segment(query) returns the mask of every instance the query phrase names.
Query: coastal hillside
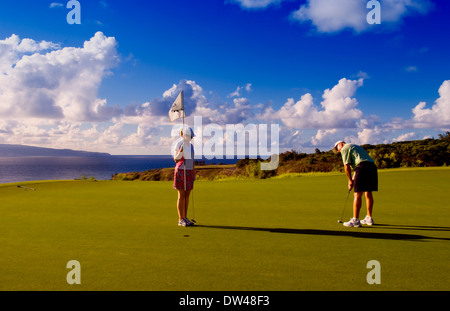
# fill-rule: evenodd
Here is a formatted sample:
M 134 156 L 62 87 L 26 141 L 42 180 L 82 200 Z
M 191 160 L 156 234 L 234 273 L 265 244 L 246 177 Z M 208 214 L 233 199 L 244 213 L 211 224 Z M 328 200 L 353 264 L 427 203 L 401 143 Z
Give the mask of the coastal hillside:
M 268 171 L 260 171 L 260 160 L 248 159 L 242 159 L 237 161 L 236 165 L 196 165 L 196 180 L 214 180 L 228 178 L 254 178 L 263 179 L 286 174 L 299 173 L 326 172 L 343 172 L 341 156 L 334 154 L 331 150 L 324 152 L 316 149 L 314 153 L 308 154 L 292 150 L 279 154 L 279 164 L 276 170 Z M 362 145 L 372 158 L 379 169 L 407 167 L 421 167 L 444 166 L 450 165 L 450 131 L 436 139 L 428 139 L 412 141 L 395 142 L 390 144 Z M 169 168 L 148 170 L 143 172 L 132 172 L 113 175 L 114 180 L 157 180 L 166 181 L 173 180 L 174 168 Z
M 49 156 L 54 156 L 71 157 L 69 156 L 78 157 L 90 157 L 109 156 L 110 154 L 106 153 L 92 152 L 82 151 L 67 149 L 57 149 L 37 147 L 32 146 L 9 144 L 0 144 L 0 157 L 14 157 Z

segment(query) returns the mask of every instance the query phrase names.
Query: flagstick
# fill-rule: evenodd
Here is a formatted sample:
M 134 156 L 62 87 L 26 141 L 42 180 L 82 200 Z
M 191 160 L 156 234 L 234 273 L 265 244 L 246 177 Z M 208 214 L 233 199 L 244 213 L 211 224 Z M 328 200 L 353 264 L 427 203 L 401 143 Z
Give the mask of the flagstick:
M 182 117 L 179 115 L 182 115 L 183 121 L 183 127 L 182 131 L 184 132 L 185 120 L 184 103 L 184 99 L 183 90 L 182 90 L 177 97 L 172 105 L 172 106 L 169 112 L 169 118 L 171 122 Z M 185 204 L 184 208 L 186 213 L 186 219 L 187 217 L 187 206 L 186 193 L 187 189 L 186 172 L 186 161 L 184 149 L 185 149 L 186 145 L 185 143 L 186 141 L 183 134 L 183 153 L 182 153 L 184 169 L 184 200 Z
M 185 201 L 184 199 L 185 204 L 186 218 L 188 217 L 187 208 L 186 193 L 187 189 L 186 182 L 187 184 L 186 177 L 186 166 L 185 149 L 186 148 L 185 143 L 185 134 L 187 133 L 184 133 L 185 129 L 184 124 L 184 116 L 183 119 L 183 149 L 184 167 L 184 193 Z M 195 215 L 193 201 L 192 204 L 192 208 L 193 216 L 192 221 L 195 222 Z M 189 152 L 190 156 L 192 157 L 192 152 Z M 191 135 L 191 134 L 192 133 L 188 134 Z

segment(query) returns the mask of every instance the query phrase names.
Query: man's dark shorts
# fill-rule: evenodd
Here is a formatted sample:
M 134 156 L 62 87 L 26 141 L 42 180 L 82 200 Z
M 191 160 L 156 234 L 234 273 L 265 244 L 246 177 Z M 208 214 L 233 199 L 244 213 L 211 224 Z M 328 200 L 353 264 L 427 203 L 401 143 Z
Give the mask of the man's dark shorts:
M 362 162 L 357 166 L 354 177 L 354 192 L 363 192 L 378 191 L 378 181 L 377 168 L 373 162 Z

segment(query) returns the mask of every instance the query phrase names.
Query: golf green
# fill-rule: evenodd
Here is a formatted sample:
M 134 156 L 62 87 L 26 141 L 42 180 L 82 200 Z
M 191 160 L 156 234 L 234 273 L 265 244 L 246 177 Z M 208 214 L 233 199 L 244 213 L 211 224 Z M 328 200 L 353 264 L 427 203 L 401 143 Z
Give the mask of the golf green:
M 450 186 L 450 168 L 439 168 L 379 170 L 379 191 L 375 193 L 374 227 L 347 228 L 337 223 L 345 204 L 347 183 L 344 174 L 313 174 L 261 180 L 196 181 L 189 211 L 190 218 L 195 213 L 196 227 L 177 227 L 176 194 L 171 182 L 89 181 L 61 181 L 20 183 L 36 191 L 9 184 L 0 185 L 0 290 L 206 290 L 262 290 L 266 291 L 329 290 L 450 290 L 449 262 L 450 254 L 450 211 L 448 203 L 448 190 Z M 72 270 L 65 265 L 73 259 L 80 263 L 79 273 L 81 284 L 68 284 L 66 277 Z M 351 218 L 351 201 L 350 197 L 345 210 L 344 220 Z M 368 276 L 376 275 L 380 284 L 368 284 Z M 368 264 L 372 259 L 380 263 L 377 270 Z M 365 216 L 365 201 L 360 218 Z

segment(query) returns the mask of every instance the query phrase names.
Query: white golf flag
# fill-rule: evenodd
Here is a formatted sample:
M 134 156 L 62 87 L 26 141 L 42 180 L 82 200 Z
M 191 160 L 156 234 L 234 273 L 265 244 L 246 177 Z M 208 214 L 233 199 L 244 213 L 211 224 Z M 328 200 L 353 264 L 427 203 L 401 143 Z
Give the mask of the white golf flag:
M 177 119 L 185 117 L 184 104 L 184 97 L 183 92 L 182 90 L 174 102 L 169 112 L 169 118 L 171 122 Z

